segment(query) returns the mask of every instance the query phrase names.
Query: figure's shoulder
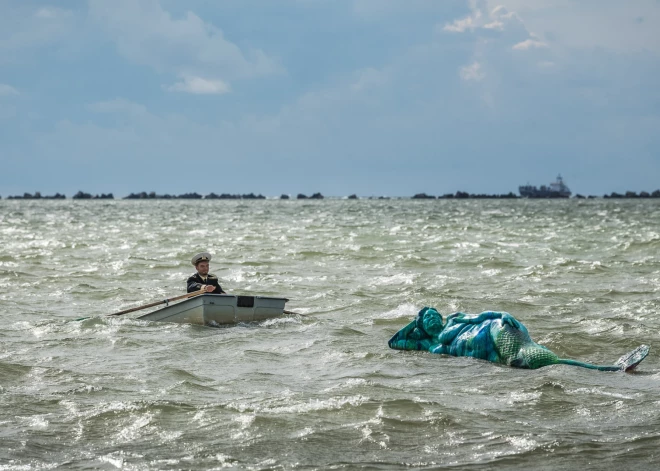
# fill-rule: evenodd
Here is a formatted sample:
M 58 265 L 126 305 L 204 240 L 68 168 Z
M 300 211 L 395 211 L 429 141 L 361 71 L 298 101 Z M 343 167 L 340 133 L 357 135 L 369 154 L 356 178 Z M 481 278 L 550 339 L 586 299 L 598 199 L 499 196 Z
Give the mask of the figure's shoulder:
M 197 279 L 198 275 L 199 274 L 196 273 L 192 274 L 192 275 L 188 277 L 188 281 L 189 280 Z
M 217 279 L 217 276 L 213 274 L 209 273 L 207 276 L 208 279 Z

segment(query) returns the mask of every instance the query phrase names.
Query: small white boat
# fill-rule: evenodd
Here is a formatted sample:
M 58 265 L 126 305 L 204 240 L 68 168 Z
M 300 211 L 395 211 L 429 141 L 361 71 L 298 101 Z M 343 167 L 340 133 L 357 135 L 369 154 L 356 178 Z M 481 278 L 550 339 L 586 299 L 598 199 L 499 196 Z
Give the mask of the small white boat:
M 285 304 L 289 299 L 257 296 L 250 296 L 203 294 L 186 299 L 179 303 L 170 305 L 139 317 L 138 319 L 152 321 L 182 323 L 204 325 L 212 325 L 235 324 L 241 322 L 259 321 L 277 317 L 283 315 Z

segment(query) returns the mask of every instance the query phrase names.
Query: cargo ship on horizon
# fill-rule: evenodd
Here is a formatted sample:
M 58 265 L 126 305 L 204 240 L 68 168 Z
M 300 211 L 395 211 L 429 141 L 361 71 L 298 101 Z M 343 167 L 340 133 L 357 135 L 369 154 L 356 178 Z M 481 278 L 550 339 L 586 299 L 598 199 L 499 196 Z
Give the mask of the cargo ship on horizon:
M 530 184 L 519 186 L 519 192 L 522 197 L 533 198 L 569 198 L 572 194 L 569 188 L 564 183 L 561 175 L 558 175 L 556 182 L 550 183 L 550 186 L 543 185 L 539 188 Z

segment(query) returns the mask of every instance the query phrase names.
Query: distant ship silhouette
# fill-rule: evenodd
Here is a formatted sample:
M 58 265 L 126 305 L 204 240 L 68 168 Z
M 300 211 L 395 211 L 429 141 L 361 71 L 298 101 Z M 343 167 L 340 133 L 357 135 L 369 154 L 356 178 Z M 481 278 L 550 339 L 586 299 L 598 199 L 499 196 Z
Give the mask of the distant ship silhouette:
M 533 198 L 567 198 L 571 196 L 571 191 L 564 183 L 561 175 L 558 175 L 556 181 L 547 186 L 543 185 L 539 188 L 530 184 L 519 186 L 519 192 L 522 197 Z

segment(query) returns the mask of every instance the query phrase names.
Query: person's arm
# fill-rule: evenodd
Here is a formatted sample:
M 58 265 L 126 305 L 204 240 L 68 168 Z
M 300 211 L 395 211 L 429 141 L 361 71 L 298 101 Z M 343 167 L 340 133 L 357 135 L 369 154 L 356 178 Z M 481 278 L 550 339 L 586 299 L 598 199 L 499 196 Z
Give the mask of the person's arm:
M 465 317 L 467 315 L 461 312 L 457 312 L 452 314 L 451 314 L 446 317 L 446 322 L 448 325 L 449 321 L 450 321 L 454 319 L 460 319 Z M 461 322 L 459 321 L 454 321 L 457 322 Z
M 205 285 L 202 284 L 197 281 L 195 276 L 194 275 L 190 277 L 189 277 L 187 281 L 187 292 L 189 293 L 201 290 Z
M 219 281 L 217 277 L 213 275 L 209 275 L 208 279 L 209 285 L 209 286 L 213 286 L 215 288 L 210 292 L 213 294 L 226 294 L 226 293 L 222 288 L 219 283 Z
M 389 348 L 401 350 L 428 350 L 431 346 L 431 340 L 427 334 L 420 332 L 420 330 L 416 328 L 416 321 L 413 321 L 400 330 L 388 341 Z
M 462 314 L 453 318 L 455 323 L 478 324 L 487 320 L 501 319 L 503 323 L 505 323 L 517 329 L 521 329 L 521 323 L 510 314 L 505 312 L 486 311 L 476 316 L 472 317 Z

